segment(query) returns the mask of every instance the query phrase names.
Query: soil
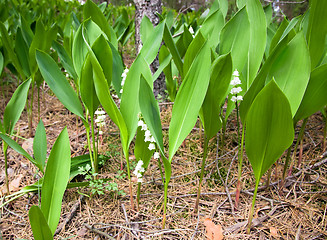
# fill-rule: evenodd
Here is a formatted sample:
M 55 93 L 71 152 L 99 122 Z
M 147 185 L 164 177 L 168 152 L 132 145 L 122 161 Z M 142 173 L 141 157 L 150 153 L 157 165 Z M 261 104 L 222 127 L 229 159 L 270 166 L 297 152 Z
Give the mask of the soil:
M 225 145 L 217 150 L 217 142 L 221 135 L 210 140 L 209 154 L 206 164 L 198 215 L 193 213 L 202 159 L 202 134 L 197 125 L 180 148 L 172 162 L 172 178 L 169 184 L 168 192 L 169 198 L 168 203 L 166 227 L 162 230 L 162 220 L 163 186 L 159 169 L 155 161 L 151 162 L 143 180 L 139 211 L 131 209 L 129 195 L 125 161 L 123 161 L 123 173 L 120 173 L 121 165 L 121 153 L 119 136 L 117 127 L 107 118 L 100 153 L 104 155 L 105 162 L 100 171 L 99 178 L 111 178 L 126 195 L 106 191 L 103 195 L 92 195 L 89 188 L 68 189 L 64 195 L 61 218 L 58 226 L 61 230 L 54 239 L 204 239 L 222 239 L 220 238 L 207 238 L 206 233 L 209 229 L 204 226 L 204 219 L 210 218 L 215 225 L 222 227 L 224 239 L 327 239 L 327 178 L 326 154 L 322 148 L 324 121 L 322 115 L 318 113 L 309 118 L 304 138 L 302 160 L 297 167 L 298 153 L 296 157 L 295 166 L 282 191 L 280 191 L 280 183 L 285 155 L 273 166 L 269 187 L 265 188 L 267 175 L 263 176 L 255 207 L 255 223 L 250 234 L 246 234 L 246 225 L 254 188 L 254 179 L 252 169 L 247 159 L 244 159 L 242 179 L 242 190 L 238 209 L 234 205 L 238 163 L 237 156 L 238 152 L 235 113 L 228 120 Z M 46 129 L 49 151 L 62 129 L 67 126 L 70 138 L 72 156 L 78 156 L 87 153 L 85 129 L 80 121 L 76 124 L 76 117 L 63 107 L 46 85 L 41 94 L 41 116 Z M 33 239 L 28 217 L 28 211 L 31 206 L 38 204 L 40 196 L 36 193 L 23 196 L 4 206 L 1 211 L 0 239 Z M 9 177 L 12 193 L 37 181 L 36 168 L 27 160 L 9 148 Z M 29 152 L 32 141 L 29 136 L 26 110 L 25 110 L 16 126 L 15 140 Z M 168 104 L 160 104 L 166 148 L 167 149 L 168 127 L 172 106 Z M 15 88 L 13 84 L 2 86 L 2 95 L 0 103 L 0 114 L 1 120 L 4 108 Z M 0 185 L 2 197 L 4 193 L 4 154 L 0 152 Z M 37 101 L 35 101 L 33 126 L 35 131 L 37 124 Z M 137 184 L 133 182 L 134 201 L 136 196 Z M 137 165 L 131 156 L 132 165 Z M 298 125 L 296 134 L 296 138 L 300 125 Z M 132 156 L 133 152 L 132 146 L 130 150 Z M 60 228 L 65 221 L 65 226 Z M 71 221 L 67 221 L 71 216 Z

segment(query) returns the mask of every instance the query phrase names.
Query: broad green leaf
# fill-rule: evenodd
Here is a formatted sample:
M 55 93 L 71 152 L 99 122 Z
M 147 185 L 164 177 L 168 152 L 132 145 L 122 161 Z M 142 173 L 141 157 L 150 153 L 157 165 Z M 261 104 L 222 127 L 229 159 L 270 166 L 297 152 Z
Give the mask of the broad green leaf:
M 121 100 L 120 110 L 126 123 L 127 128 L 129 137 L 128 144 L 131 142 L 136 132 L 137 126 L 138 117 L 137 116 L 140 111 L 139 100 L 139 95 L 140 81 L 141 73 L 152 88 L 152 75 L 148 64 L 140 53 L 133 63 L 127 75 L 123 89 L 123 92 Z
M 186 76 L 194 60 L 198 54 L 201 50 L 202 46 L 206 43 L 206 41 L 201 32 L 200 30 L 189 46 L 186 53 L 185 54 L 183 68 L 183 74 Z
M 80 82 L 80 94 L 83 102 L 89 111 L 91 117 L 92 115 L 92 118 L 99 105 L 99 101 L 97 97 L 93 81 L 93 71 L 90 59 L 88 56 L 85 61 L 85 63 L 82 69 L 82 72 Z
M 177 89 L 177 83 L 176 79 L 173 78 L 172 71 L 172 61 L 170 61 L 170 63 L 163 69 L 164 75 L 165 73 L 166 87 L 171 101 L 174 101 L 176 95 Z M 161 67 L 163 61 L 170 55 L 169 51 L 165 45 L 161 46 L 159 54 L 159 61 Z
M 258 71 L 261 64 L 265 49 L 266 45 L 266 20 L 262 5 L 259 0 L 247 0 L 246 5 L 250 26 L 250 39 L 249 46 L 248 59 L 246 71 L 247 81 L 247 89 L 251 85 Z
M 310 116 L 324 107 L 327 103 L 327 96 L 326 92 L 327 86 L 327 63 L 317 68 L 312 71 L 309 82 L 304 95 L 300 106 L 294 118 L 294 124 L 300 120 Z
M 111 48 L 106 40 L 103 35 L 99 35 L 101 36 L 96 40 L 92 46 L 92 49 L 98 61 L 101 66 L 106 79 L 109 87 L 111 85 L 112 77 L 112 71 L 117 69 L 113 69 L 113 60 Z
M 274 36 L 271 41 L 270 48 L 270 54 L 277 45 L 280 41 L 281 37 L 283 34 L 285 30 L 289 24 L 289 22 L 285 17 L 279 26 Z
M 250 37 L 250 26 L 246 10 L 247 9 L 243 8 L 237 12 L 226 24 L 222 30 L 220 36 L 219 52 L 222 54 L 226 54 L 230 52 L 233 60 L 233 69 L 238 69 L 240 72 L 243 69 L 248 57 L 248 53 Z
M 170 63 L 172 58 L 171 54 L 170 54 L 167 56 L 160 62 L 160 60 L 159 61 L 160 63 L 158 68 L 156 72 L 154 73 L 152 78 L 153 80 L 153 82 L 158 79 L 160 75 L 163 71 Z
M 219 4 L 220 10 L 222 13 L 224 17 L 224 19 L 226 18 L 228 10 L 228 0 L 218 0 Z
M 80 76 L 81 72 L 87 53 L 88 53 L 88 49 L 85 43 L 85 39 L 87 41 L 90 46 L 92 46 L 96 40 L 100 35 L 104 33 L 97 24 L 95 24 L 92 20 L 88 19 L 87 18 L 79 27 L 76 33 L 73 41 L 72 52 L 72 58 L 74 67 L 77 74 L 80 79 Z M 84 38 L 83 35 L 83 30 L 84 32 Z
M 57 29 L 56 25 L 53 26 L 48 29 L 46 29 L 42 22 L 41 18 L 40 17 L 36 23 L 36 26 L 35 35 L 30 46 L 29 51 L 29 60 L 30 70 L 31 74 L 35 74 L 37 71 L 37 66 L 38 68 L 35 58 L 36 50 L 47 52 L 49 51 L 52 44 L 52 41 L 56 39 L 57 35 Z
M 140 83 L 140 87 L 139 91 L 140 91 L 139 97 L 140 109 L 141 109 L 142 115 L 147 125 L 159 148 L 162 153 L 164 155 L 163 137 L 162 133 L 162 129 L 160 117 L 160 113 L 158 103 L 155 99 L 153 92 L 147 81 L 145 80 L 143 76 L 141 76 Z
M 123 61 L 119 52 L 115 49 L 113 45 L 109 42 L 109 45 L 111 49 L 112 55 L 112 60 L 113 62 L 112 69 L 114 69 L 114 71 L 112 71 L 112 81 L 111 81 L 114 88 L 119 97 L 121 96 L 120 94 L 121 86 L 122 88 L 121 83 L 122 78 L 121 76 L 124 70 L 124 68 Z
M 118 49 L 118 43 L 116 35 L 114 31 L 107 21 L 101 10 L 99 9 L 97 5 L 90 0 L 88 0 L 85 4 L 83 9 L 83 13 L 84 19 L 90 18 L 99 26 L 106 35 L 115 48 Z M 92 47 L 92 42 L 91 45 Z
M 266 18 L 266 25 L 269 26 L 271 24 L 273 12 L 272 5 L 270 4 L 266 6 L 265 5 L 264 10 Z
M 4 111 L 3 121 L 3 125 L 4 129 L 7 134 L 12 135 L 14 128 L 15 125 L 19 119 L 24 108 L 26 103 L 28 92 L 31 81 L 31 79 L 28 79 L 19 85 L 12 96 L 6 107 Z
M 279 87 L 287 97 L 291 107 L 292 116 L 294 116 L 300 104 L 309 80 L 310 72 L 310 61 L 309 54 L 303 34 L 300 31 L 289 43 L 287 38 L 284 38 L 274 49 L 260 71 L 253 83 L 254 85 L 247 92 L 240 106 L 240 115 L 243 121 L 246 117 L 246 114 L 255 97 L 268 81 L 274 78 Z
M 290 41 L 287 47 L 284 51 L 272 65 L 266 79 L 266 83 L 267 82 L 274 77 L 276 82 L 280 88 L 287 97 L 291 107 L 292 116 L 294 116 L 301 102 L 307 86 L 309 80 L 310 74 L 310 58 L 305 39 L 301 31 Z
M 311 68 L 314 69 L 320 62 L 326 50 L 326 44 L 327 26 L 326 21 L 327 23 L 327 1 L 315 0 L 310 0 L 310 11 L 308 27 L 307 34 L 306 36 L 310 52 L 311 64 Z
M 160 112 L 159 108 L 158 103 L 155 99 L 152 89 L 148 83 L 143 76 L 141 76 L 140 83 L 140 94 L 139 100 L 141 112 L 144 119 L 152 135 L 155 139 L 158 147 L 161 153 L 162 159 L 164 164 L 165 172 L 165 179 L 166 183 L 169 182 L 171 175 L 171 164 L 165 156 L 163 141 L 162 129 L 160 117 Z
M 41 172 L 44 172 L 43 167 L 40 163 L 34 160 L 19 144 L 13 140 L 8 136 L 4 134 L 0 133 L 0 136 L 4 142 L 6 142 L 8 145 L 10 147 L 18 153 L 25 157 L 26 158 L 30 161 L 36 166 L 40 169 Z
M 162 41 L 164 29 L 166 25 L 165 26 L 165 22 L 160 22 L 156 27 L 150 34 L 151 34 L 148 38 L 146 42 L 144 42 L 139 54 L 140 54 L 144 57 L 145 61 L 149 64 L 151 64 L 157 55 Z
M 44 172 L 44 170 L 43 170 L 45 166 L 47 151 L 47 142 L 45 128 L 43 123 L 41 119 L 36 129 L 35 135 L 33 143 L 33 149 L 35 161 L 42 167 L 41 171 Z
M 287 99 L 274 80 L 271 80 L 260 92 L 256 97 L 249 111 L 246 121 L 245 146 L 247 155 L 252 166 L 257 184 L 262 176 L 293 142 L 294 135 L 294 131 L 291 110 Z
M 236 0 L 237 8 L 239 9 L 243 8 L 246 4 L 247 0 Z
M 219 38 L 220 32 L 224 25 L 224 17 L 220 10 L 218 9 L 210 15 L 203 23 L 202 28 L 201 26 L 201 31 L 206 40 L 207 40 L 210 47 L 215 49 L 219 42 Z
M 35 240 L 51 240 L 53 239 L 53 235 L 42 212 L 39 207 L 34 205 L 34 206 L 31 207 L 29 211 L 29 219 L 31 226 L 33 234 Z
M 114 123 L 118 126 L 120 130 L 123 149 L 126 157 L 128 153 L 128 132 L 125 121 L 121 113 L 117 107 L 111 96 L 109 87 L 106 79 L 100 64 L 97 59 L 93 51 L 84 38 L 84 41 L 88 49 L 89 55 L 93 70 L 93 77 L 94 85 L 98 99 L 105 110 Z
M 1 40 L 2 44 L 6 50 L 10 59 L 12 63 L 16 69 L 20 74 L 22 77 L 24 76 L 22 68 L 16 55 L 14 51 L 14 49 L 11 43 L 13 42 L 9 36 L 6 28 L 2 22 L 0 22 L 0 26 Z
M 178 51 L 170 32 L 170 31 L 166 25 L 165 26 L 163 37 L 165 44 L 169 50 L 175 63 L 178 70 L 182 78 L 183 78 L 183 64 L 179 51 Z
M 72 60 L 68 53 L 66 51 L 64 47 L 56 41 L 53 41 L 52 46 L 56 52 L 57 52 L 63 67 L 65 68 L 70 75 L 74 80 L 75 81 L 75 85 L 78 86 L 77 81 L 78 77 L 75 71 Z
M 240 104 L 239 110 L 240 112 L 240 116 L 243 124 L 245 120 L 249 109 L 255 98 L 265 85 L 266 79 L 271 67 L 274 63 L 278 61 L 278 57 L 284 52 L 287 47 L 287 39 L 283 39 L 278 45 L 269 56 L 267 60 L 265 62 L 252 84 L 246 93 L 243 97 L 243 101 Z
M 153 32 L 154 28 L 151 22 L 147 16 L 145 15 L 142 19 L 140 26 L 140 34 L 141 40 L 144 44 L 150 37 L 152 32 Z
M 65 128 L 60 134 L 54 144 L 49 156 L 42 186 L 41 203 L 41 209 L 44 216 L 47 222 L 53 235 L 58 225 L 61 212 L 62 199 L 68 183 L 69 178 L 71 161 L 70 153 L 70 145 L 67 128 Z
M 232 63 L 231 54 L 227 54 L 216 59 L 212 66 L 211 71 L 211 75 L 209 85 L 202 107 L 200 116 L 203 123 L 204 129 L 206 133 L 208 140 L 212 138 L 218 131 L 221 127 L 221 121 L 219 116 L 222 104 L 226 97 L 228 88 L 230 84 L 230 80 L 232 75 Z
M 22 32 L 20 28 L 17 29 L 17 30 L 15 42 L 15 51 L 17 55 L 19 62 L 26 77 L 28 77 L 32 74 L 30 72 L 29 59 L 29 50 L 27 45 L 23 37 Z
M 45 81 L 46 81 L 50 88 L 66 108 L 84 120 L 84 115 L 82 106 L 78 97 L 76 93 L 71 86 L 59 68 L 56 62 L 47 54 L 43 52 L 36 50 L 36 59 L 41 73 Z
M 210 48 L 208 44 L 205 44 L 197 56 L 189 70 L 177 94 L 172 112 L 172 116 L 169 131 L 169 162 L 171 162 L 174 155 L 181 144 L 195 125 L 198 115 L 206 94 L 210 78 L 210 67 L 211 63 L 210 54 Z

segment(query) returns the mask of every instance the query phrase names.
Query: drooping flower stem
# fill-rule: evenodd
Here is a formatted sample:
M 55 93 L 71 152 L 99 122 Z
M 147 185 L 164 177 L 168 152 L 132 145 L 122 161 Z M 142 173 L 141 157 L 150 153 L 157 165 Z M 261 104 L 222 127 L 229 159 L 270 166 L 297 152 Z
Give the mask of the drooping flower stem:
M 204 174 L 205 162 L 207 157 L 208 149 L 209 140 L 206 135 L 205 133 L 204 135 L 204 148 L 202 161 L 200 177 L 198 189 L 197 196 L 194 209 L 194 213 L 197 213 L 198 211 L 199 200 L 201 192 L 201 186 Z
M 254 208 L 257 194 L 259 182 L 259 181 L 260 180 L 256 181 L 256 184 L 254 193 L 253 197 L 252 204 L 249 215 L 248 220 L 247 234 L 249 234 L 251 229 L 252 221 L 254 212 Z

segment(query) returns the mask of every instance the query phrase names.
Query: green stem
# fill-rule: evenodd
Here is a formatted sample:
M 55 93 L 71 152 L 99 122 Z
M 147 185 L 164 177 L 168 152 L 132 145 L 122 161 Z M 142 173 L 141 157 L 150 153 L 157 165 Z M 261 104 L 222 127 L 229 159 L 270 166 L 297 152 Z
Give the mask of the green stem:
M 162 164 L 160 160 L 160 158 L 158 158 L 158 166 L 161 176 L 162 182 L 164 182 L 164 177 L 162 169 Z
M 251 209 L 249 214 L 248 223 L 247 234 L 249 234 L 250 233 L 252 221 L 254 212 L 254 208 L 257 194 L 259 182 L 259 179 L 256 183 L 255 189 L 253 197 Z
M 139 206 L 140 194 L 141 186 L 141 182 L 138 182 L 137 195 L 137 200 L 136 198 L 137 202 L 137 211 L 139 211 Z
M 28 121 L 29 131 L 29 135 L 30 139 L 32 137 L 33 121 L 33 107 L 34 97 L 34 93 L 35 83 L 34 76 L 32 76 L 32 81 L 31 85 L 32 83 L 31 93 L 30 108 L 28 110 Z
M 300 131 L 294 148 L 293 155 L 291 158 L 291 147 L 289 148 L 283 171 L 283 178 L 282 180 L 284 181 L 286 177 L 287 169 L 290 162 L 291 160 L 290 169 L 291 171 L 293 166 L 294 163 L 293 163 L 298 146 L 300 142 L 303 137 L 305 129 L 305 128 L 308 118 L 305 118 L 302 123 Z
M 169 181 L 166 179 L 164 187 L 164 209 L 163 216 L 162 229 L 164 229 L 165 228 L 166 218 L 167 205 L 168 191 L 168 185 Z
M 325 124 L 323 132 L 323 136 L 322 147 L 323 152 L 325 152 L 326 148 L 326 143 L 327 127 L 327 118 L 325 118 Z M 325 107 L 325 117 L 327 114 L 327 107 Z
M 130 195 L 131 209 L 135 210 L 134 209 L 134 207 L 133 192 L 131 178 L 130 169 L 129 154 L 128 149 L 127 151 L 123 151 L 125 152 L 126 162 L 127 167 L 127 171 L 129 182 L 129 191 Z
M 40 107 L 40 87 L 38 87 L 37 92 L 37 96 L 38 110 L 38 122 L 40 122 L 40 110 L 41 112 Z
M 10 195 L 9 183 L 8 172 L 8 160 L 7 155 L 8 145 L 7 143 L 3 141 L 3 149 L 5 164 L 5 177 L 6 181 L 7 195 Z
M 205 133 L 204 138 L 204 149 L 202 161 L 200 177 L 198 189 L 197 196 L 194 209 L 194 213 L 197 213 L 198 211 L 199 200 L 201 192 L 201 186 L 204 174 L 205 162 L 207 157 L 208 149 L 209 140 Z
M 92 137 L 93 153 L 94 169 L 94 173 L 98 173 L 98 150 L 96 144 L 95 138 L 94 125 L 94 116 L 90 116 L 91 118 L 91 133 Z

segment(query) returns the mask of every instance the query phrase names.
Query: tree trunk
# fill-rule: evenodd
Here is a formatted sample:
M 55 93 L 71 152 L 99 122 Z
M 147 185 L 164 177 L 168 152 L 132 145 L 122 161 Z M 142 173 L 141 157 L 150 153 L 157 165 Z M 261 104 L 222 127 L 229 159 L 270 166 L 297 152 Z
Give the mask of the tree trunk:
M 135 45 L 137 54 L 138 54 L 142 46 L 142 44 L 140 36 L 140 26 L 143 16 L 147 16 L 155 27 L 159 22 L 159 18 L 156 14 L 157 12 L 161 14 L 162 11 L 161 0 L 134 0 L 135 8 Z M 157 98 L 159 93 L 162 97 L 165 97 L 165 80 L 163 74 L 161 74 L 158 79 L 154 82 L 154 94 Z M 157 69 L 158 69 L 159 65 L 158 55 L 151 65 L 151 70 L 153 74 Z

